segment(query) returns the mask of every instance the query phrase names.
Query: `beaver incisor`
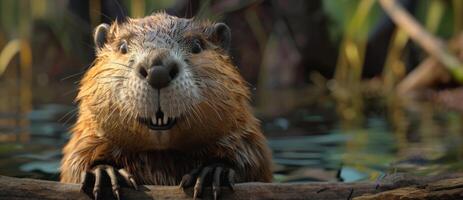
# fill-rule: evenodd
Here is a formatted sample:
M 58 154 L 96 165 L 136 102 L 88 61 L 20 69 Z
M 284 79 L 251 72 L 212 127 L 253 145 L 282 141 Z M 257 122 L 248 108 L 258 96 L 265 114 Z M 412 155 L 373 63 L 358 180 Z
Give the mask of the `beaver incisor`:
M 253 116 L 249 102 L 250 93 L 247 84 L 239 74 L 227 53 L 230 43 L 230 29 L 224 24 L 200 20 L 179 18 L 162 13 L 157 13 L 140 19 L 128 19 L 123 22 L 115 22 L 111 25 L 103 24 L 95 29 L 94 37 L 97 57 L 93 65 L 84 76 L 76 99 L 79 103 L 78 119 L 72 131 L 72 137 L 63 150 L 64 154 L 61 167 L 61 181 L 93 186 L 94 199 L 101 195 L 102 172 L 108 175 L 115 197 L 119 199 L 119 184 L 116 177 L 122 177 L 125 183 L 136 188 L 137 184 L 174 185 L 179 184 L 184 188 L 194 185 L 194 197 L 200 196 L 207 183 L 213 186 L 214 199 L 219 195 L 220 185 L 232 186 L 234 182 L 271 181 L 271 155 L 264 136 L 261 132 L 259 121 Z

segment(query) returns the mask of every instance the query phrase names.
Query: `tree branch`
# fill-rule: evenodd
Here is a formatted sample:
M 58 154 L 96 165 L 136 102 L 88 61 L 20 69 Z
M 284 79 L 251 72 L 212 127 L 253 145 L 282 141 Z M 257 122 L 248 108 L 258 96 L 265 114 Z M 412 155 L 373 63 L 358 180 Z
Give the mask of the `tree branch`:
M 442 41 L 429 33 L 399 4 L 394 0 L 379 0 L 380 3 L 385 12 L 389 15 L 396 25 L 402 29 L 418 44 L 427 52 L 434 57 L 445 66 L 449 71 L 454 79 L 460 83 L 463 83 L 463 66 L 459 59 L 452 55 Z

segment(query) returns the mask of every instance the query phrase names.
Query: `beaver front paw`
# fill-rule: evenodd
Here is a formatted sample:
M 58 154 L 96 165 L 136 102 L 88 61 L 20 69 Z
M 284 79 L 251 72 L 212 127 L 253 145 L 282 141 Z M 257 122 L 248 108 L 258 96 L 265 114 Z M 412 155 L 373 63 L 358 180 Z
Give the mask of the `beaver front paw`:
M 113 166 L 109 165 L 97 165 L 90 170 L 82 173 L 82 182 L 81 191 L 87 193 L 87 189 L 93 187 L 92 193 L 95 200 L 102 199 L 108 199 L 101 196 L 103 185 L 110 185 L 102 182 L 104 181 L 108 182 L 107 178 L 102 177 L 108 177 L 112 188 L 112 192 L 114 196 L 117 200 L 120 200 L 120 192 L 119 190 L 120 186 L 118 181 L 118 177 L 122 177 L 127 185 L 132 187 L 138 191 L 138 186 L 135 181 L 132 175 L 130 174 L 123 168 L 116 170 Z M 106 173 L 107 176 L 104 176 L 103 173 Z
M 210 165 L 202 167 L 197 168 L 193 170 L 189 173 L 183 176 L 179 186 L 184 189 L 191 186 L 195 183 L 194 187 L 193 198 L 195 199 L 201 196 L 203 192 L 204 187 L 208 185 L 212 185 L 212 189 L 214 200 L 217 200 L 220 194 L 220 186 L 228 186 L 232 191 L 234 190 L 235 172 L 234 170 L 230 168 L 223 165 L 217 164 L 213 164 L 215 165 Z

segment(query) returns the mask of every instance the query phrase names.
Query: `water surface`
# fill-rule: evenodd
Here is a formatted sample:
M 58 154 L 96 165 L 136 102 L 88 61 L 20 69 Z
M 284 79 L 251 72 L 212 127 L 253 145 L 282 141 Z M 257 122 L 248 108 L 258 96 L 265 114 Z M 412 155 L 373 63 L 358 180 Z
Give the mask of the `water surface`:
M 274 180 L 278 182 L 322 181 L 343 181 L 348 182 L 366 180 L 377 180 L 389 173 L 408 172 L 423 175 L 460 171 L 463 169 L 460 163 L 462 156 L 461 114 L 432 104 L 417 104 L 414 109 L 401 108 L 398 115 L 380 101 L 367 101 L 360 122 L 352 123 L 339 117 L 335 100 L 327 96 L 316 97 L 317 100 L 286 107 L 280 112 L 278 108 L 266 113 L 256 105 L 256 113 L 262 121 L 262 127 L 268 138 L 269 145 L 273 151 L 274 171 Z M 0 175 L 57 180 L 61 155 L 61 149 L 69 137 L 68 130 L 75 117 L 75 106 L 69 105 L 46 103 L 33 106 L 33 110 L 23 117 L 28 121 L 27 127 L 16 127 L 28 133 L 26 139 L 5 137 L 17 134 L 9 123 L 0 127 L 0 136 L 5 139 L 0 145 Z M 3 120 L 19 117 L 14 115 L 3 115 Z M 306 98 L 301 92 L 301 99 Z

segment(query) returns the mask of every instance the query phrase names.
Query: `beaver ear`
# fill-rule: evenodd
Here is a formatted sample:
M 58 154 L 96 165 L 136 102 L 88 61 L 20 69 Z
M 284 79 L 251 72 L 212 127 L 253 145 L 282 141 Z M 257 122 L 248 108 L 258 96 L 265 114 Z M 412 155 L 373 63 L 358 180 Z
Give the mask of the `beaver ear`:
M 210 36 L 210 40 L 216 43 L 221 46 L 224 50 L 228 51 L 230 47 L 231 41 L 231 31 L 229 27 L 226 24 L 222 23 L 216 23 L 212 28 L 212 30 Z
M 110 26 L 108 24 L 104 23 L 101 24 L 95 28 L 94 35 L 94 42 L 96 46 L 97 49 L 101 49 L 103 47 L 107 40 L 107 37 L 109 29 Z

